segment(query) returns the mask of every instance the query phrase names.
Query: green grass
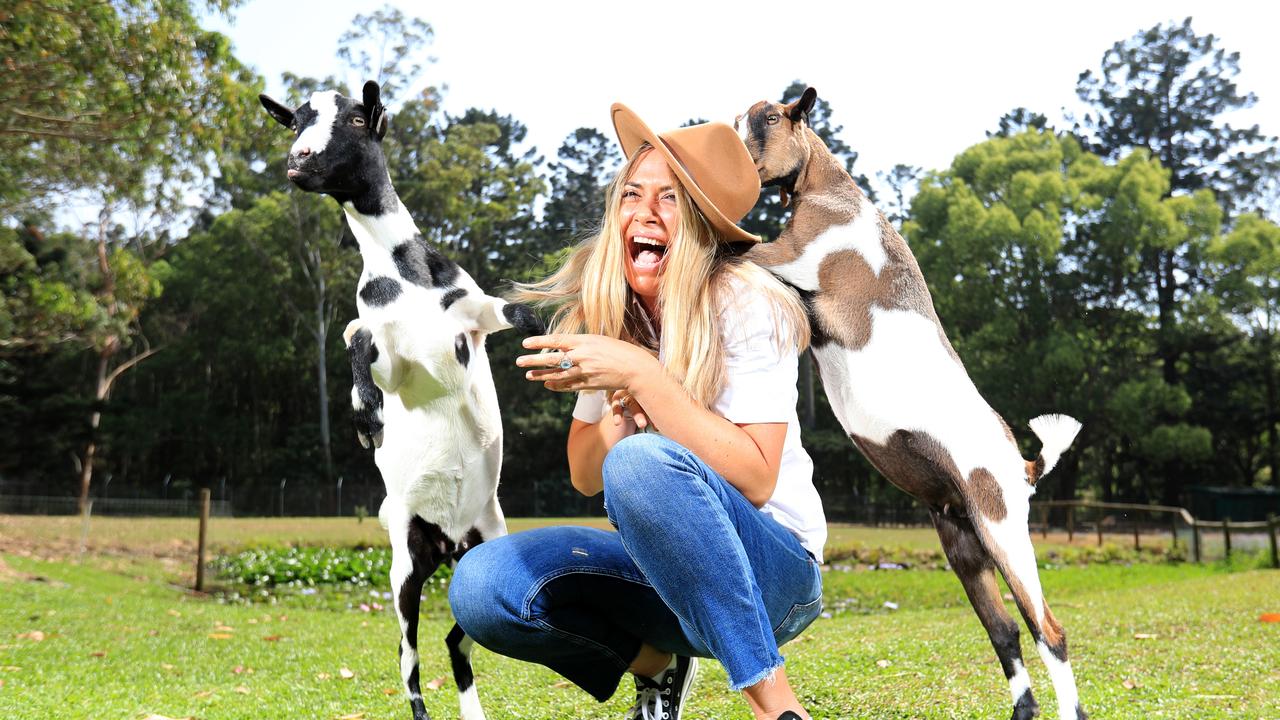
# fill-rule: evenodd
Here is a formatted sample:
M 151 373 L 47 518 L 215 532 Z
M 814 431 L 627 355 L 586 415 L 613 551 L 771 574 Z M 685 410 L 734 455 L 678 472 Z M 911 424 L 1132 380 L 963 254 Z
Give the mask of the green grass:
M 223 602 L 193 595 L 171 584 L 173 569 L 150 557 L 87 556 L 82 563 L 6 554 L 0 572 L 0 718 L 142 718 L 153 713 L 175 718 L 336 718 L 364 713 L 365 720 L 408 717 L 394 659 L 398 630 L 390 610 L 364 612 L 357 605 L 369 591 L 321 591 L 329 600 L 270 594 L 265 602 Z M 1086 708 L 1098 718 L 1280 718 L 1280 625 L 1259 623 L 1259 613 L 1280 611 L 1280 573 L 1219 565 L 1150 564 L 1069 566 L 1041 571 L 1051 605 L 1069 633 L 1077 680 Z M 957 718 L 1009 716 L 1009 697 L 995 657 L 954 576 L 935 570 L 828 572 L 825 585 L 830 612 L 784 650 L 793 682 L 816 718 Z M 600 706 L 549 671 L 479 650 L 475 655 L 477 682 L 490 718 L 619 718 L 630 700 L 626 691 Z M 718 664 L 709 661 L 688 707 L 689 720 L 747 717 Z M 439 593 L 423 609 L 424 681 L 450 675 L 441 640 L 451 623 Z M 1023 634 L 1027 663 L 1046 717 L 1052 717 L 1053 699 L 1045 670 Z M 435 718 L 457 717 L 456 696 L 449 680 L 425 698 Z M 883 607 L 885 599 L 900 604 L 896 612 Z

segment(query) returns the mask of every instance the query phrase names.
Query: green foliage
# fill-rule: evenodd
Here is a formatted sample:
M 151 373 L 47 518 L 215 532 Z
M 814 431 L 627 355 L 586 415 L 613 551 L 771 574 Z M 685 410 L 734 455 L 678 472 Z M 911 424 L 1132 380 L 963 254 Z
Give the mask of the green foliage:
M 1078 482 L 1100 485 L 1103 496 L 1153 497 L 1176 505 L 1184 479 L 1204 470 L 1214 453 L 1214 431 L 1197 414 L 1194 390 L 1150 361 L 1165 348 L 1181 348 L 1172 361 L 1227 329 L 1191 319 L 1205 306 L 1184 282 L 1178 295 L 1165 283 L 1170 265 L 1151 261 L 1169 253 L 1198 268 L 1217 234 L 1223 214 L 1209 191 L 1169 197 L 1169 175 L 1155 158 L 1139 150 L 1112 164 L 1082 149 L 1073 137 L 1030 130 L 1010 137 L 998 135 L 957 155 L 950 170 L 924 179 L 903 228 L 933 292 L 935 305 L 954 344 L 985 396 L 1015 425 L 1046 411 L 1070 412 L 1085 424 L 1084 445 L 1093 450 L 1051 475 L 1058 496 L 1071 497 Z M 1179 365 L 1200 381 L 1197 366 Z M 1152 316 L 1168 320 L 1151 330 Z M 1126 469 L 1119 478 L 1111 474 L 1117 464 Z
M 406 17 L 402 11 L 388 5 L 368 15 L 359 14 L 339 39 L 337 55 L 359 77 L 352 87 L 360 87 L 366 79 L 379 81 L 384 99 L 394 98 L 417 78 L 424 66 L 422 52 L 433 39 L 433 30 L 428 23 L 417 17 Z M 434 62 L 434 58 L 427 57 L 424 62 Z
M 390 548 L 335 548 L 331 547 L 305 548 L 291 547 L 287 548 L 268 547 L 247 549 L 232 555 L 221 556 L 214 560 L 212 567 L 221 577 L 234 582 L 256 587 L 313 587 L 317 585 L 347 584 L 359 587 L 374 586 L 384 588 L 388 586 L 391 560 Z
M 199 27 L 198 10 L 191 2 L 154 3 L 148 0 L 61 0 L 51 3 L 18 2 L 6 8 L 0 51 L 5 60 L 6 81 L 0 87 L 0 101 L 8 110 L 0 121 L 0 215 L 7 215 L 23 203 L 44 203 L 52 193 L 87 188 L 107 199 L 180 203 L 181 184 L 209 171 L 226 138 L 245 132 L 243 109 L 252 98 L 253 76 L 232 56 L 229 39 Z M 230 1 L 202 3 L 205 8 L 226 12 Z
M 544 246 L 547 251 L 558 250 L 594 230 L 603 216 L 606 185 L 621 165 L 622 157 L 615 140 L 592 128 L 579 128 L 567 137 L 557 152 L 559 162 L 550 163 L 550 197 L 543 211 L 543 222 L 548 239 Z
M 1104 54 L 1098 73 L 1087 71 L 1081 73 L 1076 94 L 1093 108 L 1076 130 L 1088 136 L 1092 151 L 1115 160 L 1135 148 L 1147 148 L 1172 175 L 1171 189 L 1178 191 L 1212 190 L 1225 208 L 1251 207 L 1263 182 L 1280 170 L 1280 156 L 1275 137 L 1268 137 L 1256 128 L 1235 128 L 1218 120 L 1229 112 L 1254 105 L 1257 98 L 1252 92 L 1241 93 L 1234 80 L 1239 73 L 1239 52 L 1228 52 L 1214 35 L 1196 35 L 1189 16 L 1181 24 L 1172 22 L 1151 27 L 1117 43 Z
M 335 477 L 345 478 L 343 507 L 376 508 L 382 487 L 370 455 L 352 441 L 349 369 L 338 331 L 352 317 L 360 258 L 340 245 L 342 216 L 330 200 L 289 189 L 282 167 L 290 136 L 264 116 L 252 95 L 263 83 L 238 62 L 224 38 L 199 28 L 200 12 L 225 12 L 232 3 L 63 0 L 10 7 L 0 37 L 9 72 L 0 97 L 12 111 L 0 127 L 0 474 L 62 493 L 89 439 L 98 439 L 98 469 L 114 473 L 112 492 L 159 495 L 166 474 L 170 490 L 225 483 L 238 511 L 276 512 L 283 478 L 287 513 L 323 513 L 336 506 Z M 1093 110 L 1073 136 L 1053 131 L 1043 116 L 1020 107 L 1005 115 L 987 141 L 961 151 L 949 168 L 929 171 L 900 164 L 880 177 L 887 212 L 916 252 L 948 335 L 984 395 L 1011 424 L 1028 457 L 1038 450 L 1022 425 L 1043 411 L 1067 412 L 1085 421 L 1085 432 L 1040 489 L 1042 496 L 1177 501 L 1182 487 L 1211 475 L 1216 484 L 1280 483 L 1280 228 L 1264 214 L 1236 214 L 1260 199 L 1276 154 L 1267 137 L 1226 127 L 1225 113 L 1254 101 L 1235 86 L 1237 58 L 1184 23 L 1156 27 L 1117 44 L 1078 88 Z M 357 17 L 338 45 L 343 80 L 287 74 L 284 101 L 295 104 L 317 89 L 336 87 L 351 95 L 367 78 L 380 78 L 393 115 L 385 147 L 394 184 L 423 231 L 493 294 L 508 282 L 543 277 L 560 264 L 567 246 L 593 229 L 603 211 L 603 189 L 621 160 L 610 134 L 580 127 L 545 165 L 519 119 L 485 107 L 444 116 L 437 87 L 418 89 L 434 30 L 423 21 L 386 7 Z M 493 335 L 488 348 L 506 427 L 502 497 L 508 511 L 543 514 L 600 513 L 599 499 L 583 499 L 569 486 L 562 450 L 572 396 L 547 392 L 511 365 L 521 348 L 515 332 Z M 803 442 L 815 462 L 815 481 L 833 518 L 906 498 L 878 477 L 840 429 L 804 358 L 801 374 Z M 856 158 L 828 103 L 820 97 L 810 124 L 852 173 Z M 74 191 L 106 206 L 97 226 L 55 229 L 56 208 Z M 176 200 L 192 187 L 211 187 L 189 232 L 172 231 Z M 95 367 L 110 373 L 148 346 L 165 350 L 124 375 L 99 399 L 93 391 Z M 747 223 L 752 231 L 776 237 L 786 213 L 768 192 Z M 136 231 L 116 223 L 125 213 L 148 217 Z M 794 100 L 806 86 L 796 81 L 780 97 Z M 97 434 L 86 420 L 102 412 Z
M 67 256 L 66 249 L 74 246 L 76 240 L 63 235 L 48 237 L 28 226 L 20 230 L 0 227 L 0 320 L 0 356 L 22 352 L 42 352 L 67 342 L 84 341 L 107 322 L 102 308 L 90 290 L 84 287 L 74 262 Z

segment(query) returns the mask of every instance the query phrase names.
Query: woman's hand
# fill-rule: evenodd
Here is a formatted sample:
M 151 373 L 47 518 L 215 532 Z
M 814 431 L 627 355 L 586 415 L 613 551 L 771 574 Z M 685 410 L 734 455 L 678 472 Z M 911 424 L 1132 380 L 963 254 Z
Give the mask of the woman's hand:
M 589 334 L 560 334 L 525 338 L 523 346 L 529 349 L 550 349 L 554 351 L 520 356 L 516 360 L 517 366 L 531 368 L 526 374 L 526 379 L 543 382 L 548 389 L 563 392 L 574 392 L 586 390 L 625 391 L 629 392 L 636 380 L 662 371 L 655 357 L 643 348 L 620 340 Z M 561 366 L 566 357 L 571 365 L 567 369 Z
M 614 426 L 624 426 L 632 422 L 637 429 L 644 429 L 650 424 L 646 413 L 641 405 L 626 390 L 615 390 L 610 399 L 610 408 Z

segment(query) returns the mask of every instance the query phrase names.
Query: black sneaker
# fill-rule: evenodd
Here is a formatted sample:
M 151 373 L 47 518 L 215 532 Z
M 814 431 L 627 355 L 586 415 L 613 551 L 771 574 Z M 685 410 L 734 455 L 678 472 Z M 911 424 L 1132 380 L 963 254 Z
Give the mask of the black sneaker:
M 777 720 L 803 720 L 799 715 L 792 711 L 787 711 L 780 715 Z
M 683 702 L 693 684 L 697 669 L 697 658 L 673 656 L 673 662 L 655 679 L 633 676 L 636 684 L 636 700 L 625 716 L 625 720 L 680 720 Z

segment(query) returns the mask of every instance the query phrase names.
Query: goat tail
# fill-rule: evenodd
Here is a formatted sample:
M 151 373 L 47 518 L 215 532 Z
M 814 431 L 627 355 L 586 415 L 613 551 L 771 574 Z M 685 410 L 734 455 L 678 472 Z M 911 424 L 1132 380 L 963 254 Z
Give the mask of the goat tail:
M 1058 461 L 1061 455 L 1071 444 L 1082 427 L 1081 423 L 1071 417 L 1060 414 L 1048 414 L 1034 418 L 1029 422 L 1029 426 L 1042 443 L 1042 448 L 1036 459 L 1028 463 L 1028 482 L 1034 486 L 1039 479 L 1051 471 Z

